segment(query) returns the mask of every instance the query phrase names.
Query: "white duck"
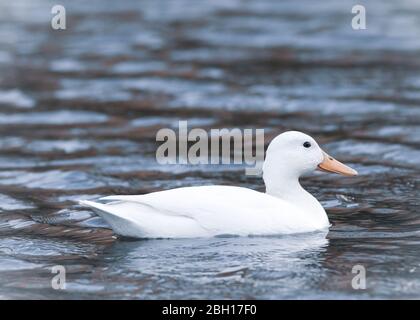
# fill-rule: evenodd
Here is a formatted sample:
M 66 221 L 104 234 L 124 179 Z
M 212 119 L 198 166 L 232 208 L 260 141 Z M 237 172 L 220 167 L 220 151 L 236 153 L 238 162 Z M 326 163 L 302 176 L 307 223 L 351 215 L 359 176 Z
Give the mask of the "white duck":
M 279 135 L 269 143 L 263 168 L 263 177 L 266 187 L 266 194 L 242 187 L 216 185 L 212 186 L 186 187 L 140 195 L 131 195 L 109 196 L 100 199 L 103 203 L 81 200 L 81 204 L 92 208 L 99 215 L 105 219 L 116 233 L 123 236 L 139 238 L 170 238 L 207 237 L 219 235 L 266 235 L 300 233 L 326 229 L 330 225 L 326 212 L 318 201 L 299 184 L 299 177 L 316 169 L 352 176 L 357 175 L 356 171 L 334 159 L 322 151 L 314 139 L 306 134 L 295 131 L 289 131 Z

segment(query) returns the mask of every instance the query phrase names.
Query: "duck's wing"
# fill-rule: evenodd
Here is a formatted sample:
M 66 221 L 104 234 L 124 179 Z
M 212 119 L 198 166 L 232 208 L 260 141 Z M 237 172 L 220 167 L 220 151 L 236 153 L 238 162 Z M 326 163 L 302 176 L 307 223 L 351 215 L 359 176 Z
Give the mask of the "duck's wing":
M 302 233 L 308 223 L 295 207 L 282 200 L 263 193 L 244 188 L 225 186 L 204 186 L 180 188 L 143 195 L 110 196 L 99 199 L 107 203 L 83 201 L 82 204 L 92 207 L 96 212 L 107 220 L 116 233 L 128 236 L 147 237 L 183 237 L 210 236 L 224 234 L 246 235 L 257 234 L 291 233 L 300 231 L 296 228 L 301 228 Z

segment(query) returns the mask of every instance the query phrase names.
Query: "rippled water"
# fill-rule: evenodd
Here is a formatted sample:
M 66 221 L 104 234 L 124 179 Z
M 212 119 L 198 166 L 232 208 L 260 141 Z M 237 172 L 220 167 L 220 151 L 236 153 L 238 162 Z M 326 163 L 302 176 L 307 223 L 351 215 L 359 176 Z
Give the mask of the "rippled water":
M 67 31 L 53 31 L 50 26 L 52 0 L 0 1 L 0 298 L 256 298 L 420 298 L 420 218 L 419 214 L 420 124 L 420 2 L 413 0 L 393 2 L 370 1 L 366 4 L 368 30 L 351 30 L 351 1 L 248 1 L 234 0 L 208 1 L 60 1 L 67 8 Z M 268 237 L 127 241 L 116 238 L 103 220 L 90 211 L 76 205 L 75 200 L 114 194 L 138 194 L 181 186 L 208 184 L 238 185 L 263 190 L 261 178 L 244 175 L 242 168 L 230 167 L 161 166 L 155 162 L 156 132 L 163 127 L 173 127 L 183 118 L 192 126 L 206 128 L 265 128 L 267 142 L 276 134 L 289 129 L 301 130 L 313 135 L 329 152 L 359 170 L 360 176 L 350 179 L 319 173 L 304 179 L 303 183 L 326 207 L 333 226 L 328 234 Z M 51 289 L 51 268 L 61 264 L 67 269 L 67 288 L 60 291 Z M 358 264 L 365 266 L 367 273 L 367 290 L 355 290 L 351 288 L 352 267 Z

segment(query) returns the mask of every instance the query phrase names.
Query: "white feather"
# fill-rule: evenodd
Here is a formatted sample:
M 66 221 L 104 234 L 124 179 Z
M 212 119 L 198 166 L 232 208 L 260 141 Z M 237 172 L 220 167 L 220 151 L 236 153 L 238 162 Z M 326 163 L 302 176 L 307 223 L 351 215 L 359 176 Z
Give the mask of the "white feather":
M 189 187 L 157 192 L 144 195 L 110 196 L 99 199 L 110 203 L 104 204 L 88 201 L 81 201 L 82 204 L 92 207 L 101 216 L 107 221 L 116 233 L 125 236 L 144 238 L 163 238 L 213 236 L 225 234 L 238 235 L 256 235 L 287 234 L 317 230 L 329 226 L 320 224 L 316 219 L 311 219 L 297 208 L 283 200 L 267 194 L 244 188 L 229 186 L 203 186 L 199 187 Z
M 207 186 L 179 188 L 142 195 L 128 195 L 110 196 L 99 199 L 103 203 L 81 200 L 81 204 L 92 208 L 105 219 L 117 234 L 130 237 L 145 238 L 205 237 L 228 234 L 233 235 L 265 235 L 309 232 L 328 228 L 329 222 L 325 211 L 317 200 L 300 186 L 298 179 L 304 173 L 314 170 L 323 158 L 322 150 L 312 138 L 300 132 L 287 132 L 273 139 L 268 149 L 263 169 L 267 193 L 258 192 L 250 189 L 231 186 Z M 307 149 L 301 145 L 308 140 L 313 147 Z

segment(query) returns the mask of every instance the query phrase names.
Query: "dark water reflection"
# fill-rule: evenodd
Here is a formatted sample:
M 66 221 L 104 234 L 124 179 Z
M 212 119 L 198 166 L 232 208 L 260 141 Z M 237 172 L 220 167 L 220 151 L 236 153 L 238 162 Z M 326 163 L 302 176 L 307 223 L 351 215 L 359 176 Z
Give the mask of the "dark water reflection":
M 355 32 L 350 26 L 352 1 L 314 3 L 310 1 L 253 1 L 235 0 L 211 1 L 62 1 L 67 10 L 67 31 L 51 31 L 50 24 L 52 1 L 18 1 L 0 3 L 0 298 L 361 298 L 420 298 L 419 218 L 420 120 L 420 4 L 414 0 L 392 2 L 368 1 L 368 30 Z M 162 127 L 176 127 L 179 120 L 188 120 L 191 127 L 212 128 L 265 128 L 267 142 L 277 133 L 290 129 L 305 131 L 315 136 L 328 152 L 357 168 L 361 175 L 351 179 L 317 173 L 302 182 L 326 207 L 333 225 L 328 235 L 316 234 L 282 237 L 128 241 L 117 239 L 100 218 L 74 204 L 75 200 L 120 193 L 135 194 L 187 185 L 218 184 L 240 185 L 263 191 L 262 181 L 233 166 L 161 166 L 155 162 L 155 133 Z M 63 264 L 67 270 L 67 290 L 52 290 L 50 267 Z M 367 290 L 355 290 L 351 288 L 352 267 L 357 264 L 365 265 L 367 272 Z

